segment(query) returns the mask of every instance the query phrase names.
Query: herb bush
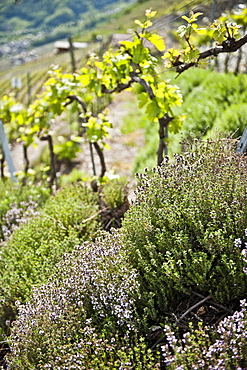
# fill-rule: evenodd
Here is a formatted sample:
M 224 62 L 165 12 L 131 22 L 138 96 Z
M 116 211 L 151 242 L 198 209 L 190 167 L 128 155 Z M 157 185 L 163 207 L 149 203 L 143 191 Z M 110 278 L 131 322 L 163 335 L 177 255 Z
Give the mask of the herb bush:
M 235 366 L 246 366 L 246 304 L 242 301 L 240 310 L 220 323 L 216 329 L 200 326 L 191 329 L 183 338 L 175 336 L 168 324 L 174 325 L 173 313 L 175 308 L 189 297 L 192 290 L 203 295 L 209 295 L 219 303 L 237 302 L 245 296 L 247 283 L 246 266 L 247 258 L 245 225 L 246 221 L 247 164 L 245 157 L 237 155 L 232 141 L 226 139 L 203 143 L 195 142 L 192 149 L 182 155 L 175 156 L 175 162 L 170 164 L 167 157 L 164 164 L 139 176 L 140 183 L 136 192 L 136 201 L 126 215 L 121 232 L 112 230 L 110 234 L 105 233 L 93 243 L 85 242 L 69 254 L 64 254 L 62 259 L 53 269 L 53 275 L 47 283 L 35 289 L 31 298 L 26 304 L 19 305 L 19 314 L 12 330 L 10 340 L 11 352 L 6 359 L 10 369 L 123 369 L 158 369 L 164 365 L 169 369 L 186 370 L 203 368 L 207 369 L 231 369 Z M 148 325 L 158 323 L 162 326 L 165 321 L 164 331 L 169 345 L 161 345 L 161 362 L 158 354 L 148 349 L 147 338 L 142 338 Z
M 33 285 L 39 285 L 46 280 L 51 274 L 56 263 L 60 261 L 63 253 L 71 251 L 79 243 L 86 240 L 91 240 L 96 236 L 96 231 L 100 228 L 99 219 L 96 217 L 98 212 L 97 197 L 92 192 L 82 185 L 78 184 L 73 184 L 57 192 L 56 196 L 50 198 L 41 210 L 39 215 L 29 220 L 27 224 L 23 225 L 13 232 L 12 236 L 9 240 L 2 244 L 1 250 L 0 269 L 1 290 L 0 295 L 1 300 L 0 313 L 0 325 L 6 330 L 5 320 L 8 318 L 10 306 L 14 306 L 15 300 L 25 301 L 30 295 Z
M 247 288 L 247 278 L 243 271 L 243 261 L 241 251 L 234 243 L 235 239 L 242 237 L 243 231 L 247 223 L 247 171 L 246 158 L 237 155 L 232 143 L 227 140 L 216 140 L 215 142 L 195 143 L 195 147 L 183 155 L 175 155 L 175 163 L 169 163 L 168 159 L 159 167 L 138 176 L 140 183 L 137 189 L 137 197 L 134 205 L 126 214 L 122 229 L 126 251 L 132 264 L 139 273 L 140 288 L 141 292 L 140 309 L 148 313 L 150 321 L 159 323 L 172 313 L 176 307 L 194 291 L 203 295 L 210 295 L 215 301 L 226 304 L 230 301 L 243 297 Z
M 136 331 L 138 324 L 135 312 L 135 301 L 139 296 L 139 285 L 137 281 L 135 272 L 122 252 L 122 243 L 120 234 L 115 231 L 98 238 L 94 243 L 85 242 L 82 246 L 77 246 L 71 254 L 64 255 L 53 276 L 46 284 L 35 290 L 31 299 L 27 304 L 19 307 L 19 315 L 12 332 L 11 339 L 11 353 L 7 360 L 7 362 L 11 369 L 50 369 L 54 370 L 65 369 L 114 369 L 153 369 L 157 368 L 153 357 L 142 339 L 138 338 Z

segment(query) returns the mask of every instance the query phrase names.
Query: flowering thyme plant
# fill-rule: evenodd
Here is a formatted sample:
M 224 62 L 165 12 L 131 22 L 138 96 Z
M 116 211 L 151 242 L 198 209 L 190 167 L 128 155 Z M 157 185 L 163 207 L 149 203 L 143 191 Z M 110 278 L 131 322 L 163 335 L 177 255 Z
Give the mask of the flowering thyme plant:
M 130 267 L 126 258 L 122 252 L 121 234 L 114 232 L 98 238 L 94 244 L 86 242 L 82 245 L 76 247 L 73 253 L 64 256 L 63 260 L 57 267 L 54 275 L 47 284 L 35 290 L 30 302 L 19 307 L 19 315 L 11 335 L 11 353 L 7 361 L 10 368 L 41 369 L 94 369 L 98 368 L 111 369 L 143 369 L 153 369 L 158 368 L 152 355 L 147 349 L 142 339 L 136 337 L 136 330 L 138 326 L 138 319 L 135 312 L 135 302 L 139 297 L 139 285 L 137 281 L 135 271 Z
M 243 234 L 243 226 L 247 224 L 247 198 L 246 194 L 247 184 L 247 168 L 246 157 L 237 155 L 235 151 L 235 142 L 225 139 L 217 139 L 203 142 L 197 141 L 192 142 L 190 148 L 182 155 L 175 155 L 173 162 L 167 157 L 161 165 L 138 175 L 139 185 L 136 191 L 136 200 L 134 204 L 126 214 L 123 223 L 123 232 L 126 251 L 131 261 L 138 271 L 142 294 L 142 304 L 151 319 L 156 325 L 172 316 L 176 307 L 189 300 L 193 291 L 206 297 L 210 295 L 216 302 L 227 305 L 229 301 L 242 299 L 247 289 L 247 277 L 243 271 L 244 264 L 240 248 L 235 246 L 234 241 Z

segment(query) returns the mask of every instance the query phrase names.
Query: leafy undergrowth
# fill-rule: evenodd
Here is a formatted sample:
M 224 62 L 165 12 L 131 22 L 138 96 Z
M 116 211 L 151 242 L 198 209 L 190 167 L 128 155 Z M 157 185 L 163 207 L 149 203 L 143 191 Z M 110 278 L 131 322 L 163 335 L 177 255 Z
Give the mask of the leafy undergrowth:
M 136 200 L 127 213 L 121 229 L 105 233 L 92 242 L 80 242 L 71 253 L 63 254 L 58 264 L 52 266 L 49 282 L 35 288 L 28 302 L 19 305 L 19 313 L 8 340 L 11 352 L 5 359 L 11 369 L 119 369 L 123 370 L 140 369 L 239 369 L 246 368 L 246 302 L 239 300 L 246 298 L 247 284 L 246 265 L 247 259 L 246 244 L 247 166 L 246 159 L 235 154 L 234 144 L 227 140 L 219 140 L 212 142 L 194 143 L 183 156 L 176 156 L 174 164 L 167 162 L 139 176 L 139 185 L 136 191 Z
M 94 238 L 99 227 L 99 220 L 95 217 L 86 222 L 87 219 L 98 213 L 97 197 L 85 187 L 80 185 L 70 185 L 58 192 L 55 197 L 50 197 L 42 207 L 28 220 L 24 219 L 27 213 L 19 210 L 24 205 L 19 201 L 19 209 L 14 202 L 9 210 L 3 218 L 7 220 L 1 225 L 6 239 L 1 245 L 0 273 L 1 289 L 1 327 L 6 331 L 6 319 L 13 318 L 14 313 L 10 316 L 10 311 L 14 310 L 14 303 L 17 299 L 23 302 L 29 297 L 33 285 L 39 285 L 43 282 L 52 274 L 53 268 L 60 259 L 63 253 L 70 251 L 80 242 Z M 6 225 L 11 224 L 13 219 L 19 223 L 19 227 L 15 230 L 7 229 Z M 6 231 L 12 231 L 11 237 Z
M 130 365 L 142 370 L 142 364 L 148 369 L 154 369 L 151 351 L 147 351 L 144 341 L 136 338 L 134 301 L 138 296 L 139 287 L 136 278 L 136 273 L 128 262 L 127 258 L 121 253 L 122 247 L 120 238 L 118 234 L 109 234 L 96 240 L 94 244 L 86 243 L 76 248 L 72 254 L 65 256 L 54 275 L 47 284 L 35 291 L 31 301 L 24 306 L 20 307 L 19 319 L 12 334 L 13 341 L 11 357 L 8 363 L 12 369 L 27 369 L 63 369 L 67 367 L 72 369 L 114 369 L 125 368 Z M 26 344 L 31 341 L 31 346 Z
M 45 282 L 52 273 L 56 265 L 61 259 L 64 253 L 71 252 L 75 246 L 85 241 L 94 240 L 100 228 L 108 229 L 112 226 L 120 227 L 123 214 L 129 207 L 126 197 L 126 181 L 124 178 L 105 181 L 104 186 L 100 188 L 98 193 L 94 193 L 82 183 L 69 184 L 58 191 L 55 196 L 49 194 L 48 190 L 38 186 L 21 186 L 8 183 L 0 183 L 5 197 L 2 201 L 0 210 L 2 235 L 0 267 L 1 294 L 0 317 L 0 332 L 9 333 L 9 322 L 15 318 L 15 301 L 24 302 L 29 298 L 34 285 L 38 286 Z

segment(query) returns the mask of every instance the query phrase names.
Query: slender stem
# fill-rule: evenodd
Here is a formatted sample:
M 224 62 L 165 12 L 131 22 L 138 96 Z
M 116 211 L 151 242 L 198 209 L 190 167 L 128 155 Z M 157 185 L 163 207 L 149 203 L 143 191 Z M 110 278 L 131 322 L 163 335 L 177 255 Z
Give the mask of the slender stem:
M 103 152 L 100 147 L 98 143 L 96 142 L 94 143 L 93 144 L 93 145 L 99 157 L 101 166 L 101 172 L 100 177 L 102 178 L 104 175 L 106 171 L 106 166 L 104 158 Z
M 91 159 L 93 170 L 93 176 L 96 176 L 96 170 L 93 151 L 93 146 L 91 142 L 89 144 L 90 149 L 90 153 Z
M 4 167 L 5 157 L 3 153 L 2 152 L 1 165 L 1 179 L 4 179 Z
M 159 145 L 157 153 L 157 159 L 158 165 L 162 165 L 161 164 L 164 158 L 165 157 L 163 156 L 168 154 L 168 148 L 167 144 L 164 139 L 168 138 L 168 126 L 171 121 L 172 121 L 173 117 L 169 117 L 167 114 L 165 117 L 159 118 Z
M 172 64 L 176 67 L 176 71 L 180 74 L 184 71 L 196 65 L 197 65 L 200 60 L 205 59 L 212 56 L 216 56 L 222 53 L 227 53 L 234 52 L 241 48 L 243 45 L 247 43 L 247 34 L 238 40 L 236 40 L 233 38 L 228 39 L 225 41 L 220 45 L 216 47 L 211 48 L 205 51 L 200 53 L 198 58 L 196 62 L 186 63 L 179 63 L 179 65 L 176 65 L 176 63 Z
M 58 185 L 56 173 L 56 162 L 54 150 L 53 144 L 53 140 L 51 135 L 48 135 L 43 137 L 39 140 L 45 141 L 49 141 L 48 142 L 50 154 L 50 161 L 51 169 L 49 185 L 50 183 L 50 188 L 51 190 L 53 185 L 55 182 L 56 190 L 58 189 Z
M 24 144 L 23 147 L 23 152 L 25 164 L 25 169 L 24 167 L 25 174 L 27 174 L 29 167 L 29 161 L 27 148 Z
M 74 49 L 72 37 L 68 37 L 69 47 L 70 54 L 71 56 L 71 60 L 72 72 L 73 74 L 76 70 L 76 66 L 74 53 Z
M 214 302 L 210 302 L 211 305 L 222 309 L 225 311 L 231 313 L 229 314 L 233 314 L 233 311 L 226 307 L 220 304 Z M 204 296 L 196 292 L 192 291 L 192 293 L 198 296 L 198 297 L 205 298 Z

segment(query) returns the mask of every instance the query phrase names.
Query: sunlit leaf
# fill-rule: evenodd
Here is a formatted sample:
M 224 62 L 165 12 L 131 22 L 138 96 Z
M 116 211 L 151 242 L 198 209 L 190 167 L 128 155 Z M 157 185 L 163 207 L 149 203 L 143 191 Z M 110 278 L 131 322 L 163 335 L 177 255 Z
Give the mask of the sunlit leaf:
M 157 13 L 157 11 L 152 11 L 152 9 L 147 9 L 145 13 L 145 16 L 149 18 L 153 18 Z
M 135 24 L 136 24 L 142 28 L 144 28 L 144 24 L 142 23 L 137 19 L 135 20 Z
M 165 47 L 164 39 L 160 36 L 156 34 L 151 34 L 147 39 L 160 51 L 162 51 L 166 48 Z
M 146 112 L 150 120 L 154 120 L 155 118 L 159 117 L 160 112 L 160 108 L 156 100 L 154 98 L 152 101 L 148 103 L 146 110 Z

